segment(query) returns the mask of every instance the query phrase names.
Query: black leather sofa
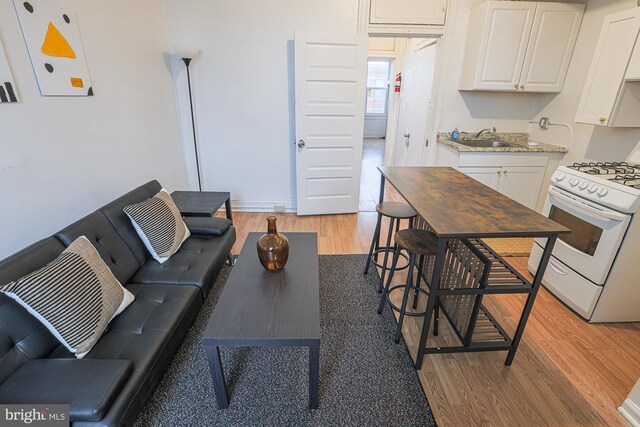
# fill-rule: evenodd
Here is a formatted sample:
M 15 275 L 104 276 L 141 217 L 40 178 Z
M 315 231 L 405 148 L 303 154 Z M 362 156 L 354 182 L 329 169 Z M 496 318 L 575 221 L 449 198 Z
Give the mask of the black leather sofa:
M 164 265 L 153 260 L 122 209 L 126 206 L 152 197 L 162 188 L 157 181 L 151 181 L 117 199 L 57 233 L 0 262 L 0 284 L 8 283 L 42 267 L 54 259 L 77 237 L 84 235 L 91 241 L 119 281 L 135 296 L 135 301 L 122 313 L 113 320 L 99 341 L 83 360 L 78 360 L 63 347 L 45 327 L 16 302 L 0 293 L 0 404 L 70 403 L 70 420 L 74 426 L 127 426 L 133 424 L 144 403 L 163 374 L 198 312 L 210 290 L 216 274 L 224 263 L 236 239 L 235 230 L 228 220 L 220 218 L 184 218 L 187 225 L 193 222 L 192 235 Z

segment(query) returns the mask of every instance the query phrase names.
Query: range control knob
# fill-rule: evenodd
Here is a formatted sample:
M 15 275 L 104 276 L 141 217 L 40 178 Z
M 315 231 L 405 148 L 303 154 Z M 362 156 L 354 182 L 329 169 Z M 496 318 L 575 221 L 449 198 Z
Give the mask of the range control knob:
M 574 187 L 578 184 L 578 180 L 576 178 L 572 178 L 569 180 L 569 184 Z
M 562 181 L 566 178 L 566 174 L 562 172 L 557 172 L 556 176 L 555 174 L 555 179 L 557 182 L 561 182 Z
M 608 194 L 608 189 L 606 188 L 602 188 L 598 191 L 598 195 L 602 197 Z
M 579 184 L 579 188 L 582 190 L 585 190 L 589 185 L 589 183 L 585 181 L 581 180 Z
M 589 193 L 593 193 L 597 191 L 599 187 L 595 184 L 592 184 L 588 189 Z

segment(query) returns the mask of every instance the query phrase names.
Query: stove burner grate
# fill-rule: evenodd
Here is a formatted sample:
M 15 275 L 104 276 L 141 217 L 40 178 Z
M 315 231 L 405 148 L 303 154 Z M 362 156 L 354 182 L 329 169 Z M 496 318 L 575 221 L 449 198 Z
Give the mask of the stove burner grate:
M 580 163 L 575 163 L 571 166 L 569 168 L 592 175 L 619 175 L 640 174 L 640 166 L 627 163 L 628 162 L 584 162 Z
M 640 188 L 640 174 L 635 174 L 631 175 L 628 174 L 624 175 L 618 175 L 612 179 L 613 182 L 617 182 L 623 185 L 630 187 L 636 188 Z

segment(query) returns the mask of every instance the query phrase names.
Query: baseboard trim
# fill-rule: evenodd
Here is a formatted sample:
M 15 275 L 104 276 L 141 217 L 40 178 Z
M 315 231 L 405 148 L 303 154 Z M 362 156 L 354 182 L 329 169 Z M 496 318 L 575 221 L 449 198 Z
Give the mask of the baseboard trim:
M 640 427 L 640 407 L 634 402 L 627 398 L 623 403 L 618 409 L 618 411 L 632 426 L 636 427 Z
M 238 212 L 276 212 L 275 205 L 285 205 L 285 213 L 296 213 L 296 201 L 250 201 L 232 200 L 232 210 Z

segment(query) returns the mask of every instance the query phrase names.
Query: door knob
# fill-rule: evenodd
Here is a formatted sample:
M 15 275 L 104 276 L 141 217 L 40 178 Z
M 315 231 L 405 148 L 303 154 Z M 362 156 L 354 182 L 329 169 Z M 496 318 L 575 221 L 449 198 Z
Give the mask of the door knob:
M 299 148 L 304 148 L 306 144 L 304 140 L 302 139 L 300 140 L 299 140 L 297 144 Z

